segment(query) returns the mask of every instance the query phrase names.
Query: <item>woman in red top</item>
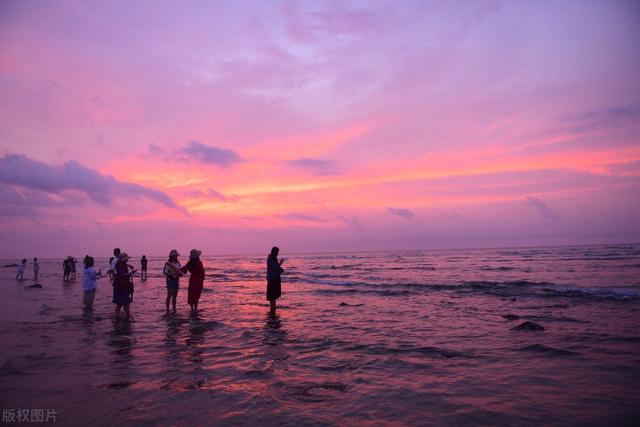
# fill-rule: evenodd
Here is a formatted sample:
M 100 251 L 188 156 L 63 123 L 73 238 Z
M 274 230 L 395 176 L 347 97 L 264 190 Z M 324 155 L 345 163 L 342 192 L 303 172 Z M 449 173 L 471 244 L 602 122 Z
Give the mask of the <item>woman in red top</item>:
M 196 314 L 199 300 L 202 292 L 205 274 L 204 267 L 200 259 L 201 251 L 194 249 L 190 250 L 190 258 L 188 263 L 179 270 L 184 274 L 188 272 L 190 273 L 188 289 L 188 302 L 191 308 L 191 314 Z

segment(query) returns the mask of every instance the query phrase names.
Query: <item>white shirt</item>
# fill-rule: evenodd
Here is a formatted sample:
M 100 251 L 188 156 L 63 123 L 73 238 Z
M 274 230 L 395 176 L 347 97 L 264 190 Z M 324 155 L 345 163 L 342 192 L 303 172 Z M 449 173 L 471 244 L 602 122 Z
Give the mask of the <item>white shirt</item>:
M 90 291 L 97 288 L 97 283 L 96 278 L 102 277 L 94 269 L 93 267 L 88 267 L 90 268 L 85 269 L 83 275 L 83 287 L 84 291 Z
M 176 278 L 172 275 L 174 274 L 173 272 L 166 264 L 169 264 L 173 266 L 176 270 L 180 270 L 181 266 L 181 265 L 179 261 L 171 262 L 166 261 L 165 265 L 163 269 L 163 273 L 165 276 L 169 276 L 173 278 Z

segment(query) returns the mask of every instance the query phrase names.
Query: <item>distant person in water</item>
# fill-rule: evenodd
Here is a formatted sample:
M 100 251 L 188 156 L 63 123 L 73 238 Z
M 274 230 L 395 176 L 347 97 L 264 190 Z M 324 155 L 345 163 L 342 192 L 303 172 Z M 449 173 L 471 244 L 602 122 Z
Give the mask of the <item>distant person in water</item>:
M 279 248 L 277 247 L 273 247 L 270 254 L 267 259 L 267 288 L 266 297 L 270 304 L 270 313 L 275 315 L 276 309 L 276 300 L 281 297 L 281 275 L 284 271 L 281 266 L 285 259 L 278 260 Z
M 74 257 L 70 257 L 70 258 L 71 278 L 74 279 L 76 278 L 76 269 L 77 259 Z
M 176 301 L 179 288 L 179 279 L 182 274 L 181 270 L 181 265 L 178 259 L 179 255 L 177 250 L 174 249 L 170 251 L 169 257 L 164 266 L 163 270 L 163 274 L 166 278 L 166 286 L 167 290 L 166 303 L 166 313 L 169 313 L 170 302 L 173 308 L 173 313 L 176 313 Z
M 134 274 L 136 271 L 134 266 L 129 264 L 127 264 L 127 268 L 128 268 L 130 273 L 129 280 L 129 290 L 130 302 L 133 302 L 134 286 L 133 278 Z
M 115 271 L 115 267 L 117 262 L 118 262 L 118 258 L 121 253 L 121 252 L 120 248 L 114 248 L 113 250 L 113 254 L 114 256 L 110 258 L 110 269 L 111 271 Z
M 146 255 L 143 255 L 140 261 L 141 267 L 141 280 L 147 280 L 147 267 L 148 261 L 146 257 Z
M 116 261 L 114 271 L 114 280 L 113 284 L 114 288 L 114 292 L 113 303 L 116 304 L 116 318 L 120 318 L 120 312 L 124 306 L 125 318 L 131 319 L 129 307 L 131 301 L 130 298 L 130 277 L 135 271 L 132 272 L 128 267 L 127 262 L 129 258 L 126 253 L 120 253 Z
M 97 279 L 102 277 L 101 271 L 96 272 L 94 268 L 94 259 L 87 255 L 84 259 L 83 286 L 84 293 L 83 302 L 83 311 L 87 312 L 92 311 L 94 302 L 97 285 Z
M 71 268 L 71 258 L 69 255 L 63 262 L 63 280 L 66 281 L 70 280 Z
M 114 248 L 113 251 L 113 257 L 110 257 L 109 265 L 108 274 L 110 276 L 112 283 L 114 279 L 115 267 L 119 256 L 121 252 L 120 248 Z
M 114 301 L 116 297 L 116 292 L 114 283 L 115 277 L 115 267 L 118 261 L 118 258 L 121 253 L 121 252 L 120 248 L 114 248 L 112 252 L 114 256 L 110 258 L 109 264 L 109 268 L 107 272 L 111 281 L 112 285 L 113 297 Z
M 26 268 L 26 264 L 27 260 L 26 259 L 22 259 L 21 263 L 17 266 L 16 277 L 17 280 L 23 280 L 24 273 Z
M 38 258 L 36 257 L 35 256 L 33 260 L 33 264 L 34 282 L 36 282 L 37 283 L 39 279 L 39 267 Z
M 188 272 L 190 273 L 188 289 L 188 301 L 193 315 L 197 314 L 198 305 L 203 287 L 204 278 L 205 274 L 204 267 L 200 259 L 201 251 L 194 249 L 190 250 L 190 258 L 187 264 L 179 270 L 184 274 Z

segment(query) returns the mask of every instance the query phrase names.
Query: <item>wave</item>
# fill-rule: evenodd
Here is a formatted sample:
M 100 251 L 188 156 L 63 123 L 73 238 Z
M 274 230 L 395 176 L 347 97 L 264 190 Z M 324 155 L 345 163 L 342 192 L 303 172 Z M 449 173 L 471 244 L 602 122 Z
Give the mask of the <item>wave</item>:
M 514 267 L 503 266 L 495 267 L 486 266 L 482 266 L 481 265 L 480 270 L 487 271 L 510 271 L 515 270 L 518 268 Z
M 606 300 L 627 301 L 638 300 L 640 297 L 640 293 L 636 290 L 620 288 L 584 288 L 568 286 L 557 286 L 552 288 L 546 287 L 543 290 L 549 294 L 557 296 L 570 297 L 584 297 L 593 299 Z
M 522 347 L 515 349 L 518 351 L 522 351 L 540 353 L 555 356 L 576 356 L 580 354 L 578 353 L 567 350 L 562 349 L 558 349 L 540 344 L 533 344 L 528 346 Z
M 388 355 L 411 354 L 415 354 L 425 356 L 443 358 L 476 358 L 476 355 L 455 350 L 429 346 L 402 346 L 394 347 L 382 345 L 362 345 L 353 345 L 346 348 L 346 350 L 366 353 L 376 355 Z
M 476 281 L 447 284 L 427 283 L 409 283 L 405 282 L 385 283 L 354 281 L 327 280 L 320 278 L 313 279 L 297 278 L 296 282 L 328 286 L 348 289 L 318 289 L 314 291 L 323 294 L 372 294 L 396 296 L 437 292 L 451 292 L 459 294 L 472 294 L 477 293 L 502 297 L 538 297 L 542 298 L 551 297 L 580 298 L 587 300 L 633 301 L 640 299 L 640 292 L 634 289 L 601 287 L 593 288 L 572 286 L 547 282 L 538 282 L 526 280 L 498 281 Z

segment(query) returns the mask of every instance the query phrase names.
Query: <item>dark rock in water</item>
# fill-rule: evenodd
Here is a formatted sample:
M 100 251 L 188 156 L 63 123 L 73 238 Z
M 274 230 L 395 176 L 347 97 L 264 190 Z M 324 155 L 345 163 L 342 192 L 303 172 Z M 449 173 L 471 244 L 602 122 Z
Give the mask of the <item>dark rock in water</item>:
M 516 320 L 520 319 L 520 316 L 513 314 L 504 314 L 506 315 L 502 315 L 502 317 L 508 320 Z
M 32 288 L 42 288 L 42 285 L 40 284 L 32 284 L 34 285 L 26 286 L 25 289 Z
M 542 331 L 546 329 L 543 326 L 531 321 L 526 321 L 511 329 L 513 330 L 526 331 Z
M 127 388 L 136 383 L 134 382 L 119 382 L 115 383 L 111 383 L 107 385 L 108 388 L 115 389 L 122 389 Z
M 16 267 L 19 265 L 14 263 L 12 264 L 7 264 L 2 267 L 6 268 Z
M 22 371 L 14 361 L 10 359 L 7 359 L 4 364 L 0 367 L 0 376 L 10 375 L 15 374 L 20 374 Z
M 343 302 L 342 302 L 338 305 L 341 306 L 347 306 L 356 307 L 364 305 L 365 304 L 350 304 Z

